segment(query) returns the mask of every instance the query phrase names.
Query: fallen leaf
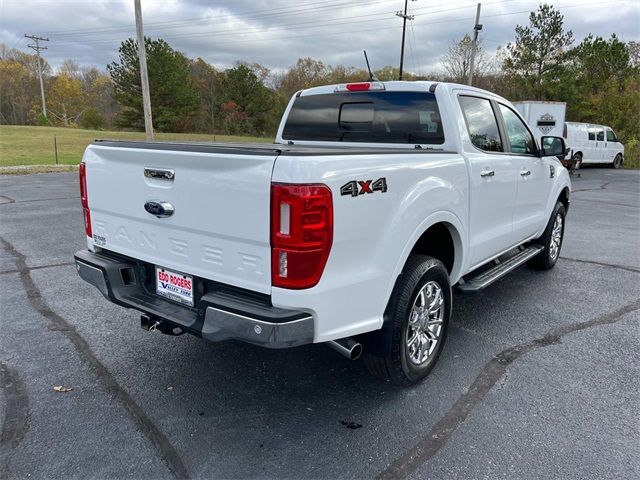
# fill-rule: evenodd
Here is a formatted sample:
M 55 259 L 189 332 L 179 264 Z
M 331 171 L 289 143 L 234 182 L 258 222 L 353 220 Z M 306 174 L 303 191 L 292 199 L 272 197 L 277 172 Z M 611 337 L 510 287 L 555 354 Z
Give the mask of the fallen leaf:
M 73 390 L 74 389 L 70 387 L 58 386 L 54 386 L 53 389 L 55 392 L 66 393 L 64 392 L 69 392 Z

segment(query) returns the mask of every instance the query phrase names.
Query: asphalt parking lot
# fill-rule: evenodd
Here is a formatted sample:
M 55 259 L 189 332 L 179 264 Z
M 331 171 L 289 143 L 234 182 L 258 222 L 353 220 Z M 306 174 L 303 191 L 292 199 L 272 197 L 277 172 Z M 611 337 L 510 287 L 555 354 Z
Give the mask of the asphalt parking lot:
M 575 181 L 561 260 L 552 272 L 536 272 L 524 267 L 474 297 L 454 296 L 453 324 L 440 362 L 425 382 L 412 389 L 397 389 L 370 376 L 361 362 L 350 362 L 321 344 L 277 352 L 237 343 L 208 344 L 192 336 L 170 337 L 140 330 L 139 315 L 106 302 L 96 289 L 80 280 L 72 263 L 72 254 L 85 246 L 76 175 L 63 173 L 0 177 L 0 388 L 0 478 L 372 478 L 640 478 L 640 172 L 589 168 Z M 56 384 L 74 389 L 66 394 L 53 391 Z

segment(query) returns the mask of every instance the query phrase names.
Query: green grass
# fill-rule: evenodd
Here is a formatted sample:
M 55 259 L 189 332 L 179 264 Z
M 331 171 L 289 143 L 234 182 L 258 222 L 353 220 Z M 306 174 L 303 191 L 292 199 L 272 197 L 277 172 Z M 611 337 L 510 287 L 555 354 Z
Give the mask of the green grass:
M 110 139 L 135 140 L 144 140 L 145 136 L 143 132 L 100 131 L 69 128 L 44 127 L 32 126 L 4 126 L 0 127 L 0 166 L 37 165 L 55 164 L 54 135 L 57 140 L 58 160 L 60 164 L 74 165 L 80 162 L 85 149 L 95 138 Z M 162 141 L 246 142 L 272 142 L 273 138 L 196 134 L 156 133 L 154 139 Z

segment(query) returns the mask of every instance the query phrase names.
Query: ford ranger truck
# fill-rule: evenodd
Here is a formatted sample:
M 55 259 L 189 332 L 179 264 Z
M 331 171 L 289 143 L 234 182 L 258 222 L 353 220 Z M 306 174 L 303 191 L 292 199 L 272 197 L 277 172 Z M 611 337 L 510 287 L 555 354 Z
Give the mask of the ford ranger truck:
M 78 273 L 113 303 L 140 311 L 142 327 L 173 335 L 189 333 L 210 341 L 237 340 L 269 348 L 284 348 L 323 342 L 352 359 L 363 353 L 370 370 L 384 379 L 404 386 L 420 381 L 433 368 L 443 348 L 451 315 L 452 289 L 462 294 L 475 293 L 525 263 L 537 269 L 552 269 L 559 257 L 570 196 L 570 179 L 558 159 L 567 153 L 563 138 L 542 136 L 540 145 L 512 103 L 489 92 L 463 85 L 429 82 L 373 81 L 310 88 L 296 93 L 287 106 L 273 144 L 168 143 L 97 140 L 87 148 L 79 169 L 87 248 L 74 254 Z

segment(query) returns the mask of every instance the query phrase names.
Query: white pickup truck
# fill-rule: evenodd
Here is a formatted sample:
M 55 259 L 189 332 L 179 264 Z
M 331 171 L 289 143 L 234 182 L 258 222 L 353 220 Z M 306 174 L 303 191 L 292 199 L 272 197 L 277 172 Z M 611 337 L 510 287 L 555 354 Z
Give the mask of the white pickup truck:
M 211 341 L 233 339 L 275 349 L 324 342 L 349 357 L 363 355 L 373 372 L 394 383 L 407 385 L 419 381 L 432 369 L 443 347 L 451 314 L 452 287 L 461 293 L 474 293 L 526 262 L 536 268 L 551 269 L 558 259 L 570 196 L 570 179 L 556 156 L 567 154 L 563 138 L 543 137 L 539 146 L 527 125 L 508 100 L 479 89 L 449 83 L 373 81 L 313 88 L 296 93 L 287 107 L 273 144 L 226 144 L 96 141 L 87 148 L 80 166 L 81 195 L 88 247 L 74 255 L 79 275 L 115 304 L 141 311 L 142 327 L 170 334 L 190 333 Z

